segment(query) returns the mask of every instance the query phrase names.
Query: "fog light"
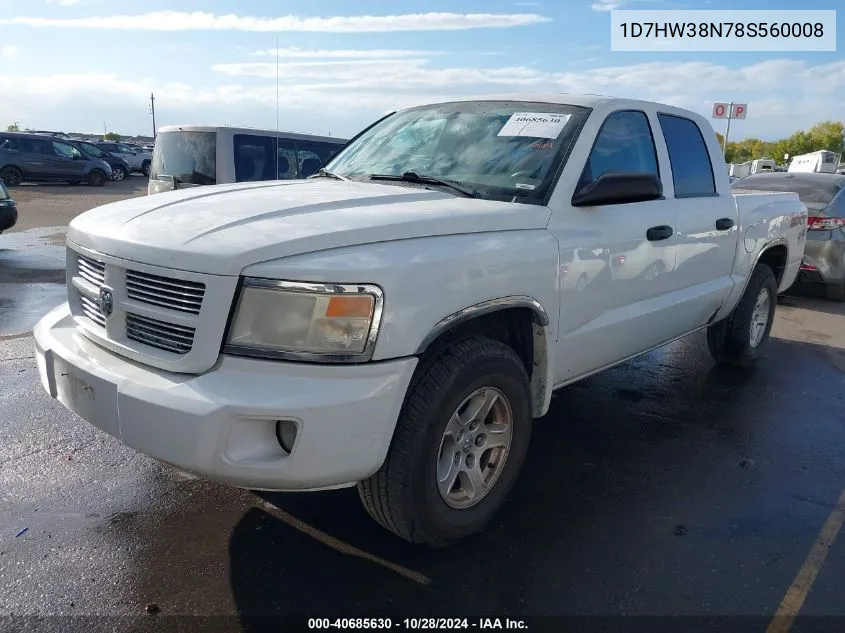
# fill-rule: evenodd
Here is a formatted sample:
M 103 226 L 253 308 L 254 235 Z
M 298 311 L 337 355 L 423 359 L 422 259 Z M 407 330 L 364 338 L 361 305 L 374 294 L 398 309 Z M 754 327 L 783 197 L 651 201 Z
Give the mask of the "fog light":
M 282 448 L 289 454 L 291 453 L 296 439 L 298 430 L 295 422 L 288 420 L 281 420 L 276 422 L 276 434 L 277 440 Z

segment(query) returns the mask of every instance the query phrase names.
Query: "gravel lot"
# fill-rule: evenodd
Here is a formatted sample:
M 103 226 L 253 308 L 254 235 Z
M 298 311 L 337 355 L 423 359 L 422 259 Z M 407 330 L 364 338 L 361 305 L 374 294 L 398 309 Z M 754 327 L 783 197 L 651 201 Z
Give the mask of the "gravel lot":
M 18 202 L 19 221 L 8 233 L 40 227 L 64 227 L 77 215 L 94 207 L 131 197 L 146 195 L 147 179 L 139 176 L 132 176 L 122 181 L 109 183 L 99 188 L 83 185 L 71 186 L 63 184 L 43 184 L 35 185 L 25 184 L 11 190 L 12 197 Z

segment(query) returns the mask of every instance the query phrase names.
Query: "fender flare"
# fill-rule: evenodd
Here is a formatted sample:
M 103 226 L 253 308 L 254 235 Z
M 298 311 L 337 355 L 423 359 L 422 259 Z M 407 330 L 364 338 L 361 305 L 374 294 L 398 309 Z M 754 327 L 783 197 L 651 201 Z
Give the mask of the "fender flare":
M 531 297 L 522 295 L 515 295 L 484 301 L 464 308 L 441 319 L 424 338 L 417 348 L 415 355 L 422 355 L 438 337 L 451 329 L 476 317 L 512 308 L 529 308 L 532 312 L 532 335 L 534 347 L 534 364 L 530 380 L 532 417 L 539 418 L 546 414 L 550 405 L 553 382 L 553 347 L 555 343 L 550 320 L 547 312 L 540 302 Z

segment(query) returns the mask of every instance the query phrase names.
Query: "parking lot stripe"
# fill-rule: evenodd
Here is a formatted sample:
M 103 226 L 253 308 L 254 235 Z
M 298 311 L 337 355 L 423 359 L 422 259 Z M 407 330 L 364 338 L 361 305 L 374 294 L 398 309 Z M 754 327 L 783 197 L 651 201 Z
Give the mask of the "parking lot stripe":
M 837 536 L 845 520 L 845 490 L 843 490 L 838 502 L 824 524 L 818 537 L 789 589 L 783 599 L 780 606 L 768 628 L 766 633 L 786 633 L 791 627 L 816 579 Z
M 269 502 L 265 501 L 263 506 L 266 510 L 292 527 L 331 547 L 344 554 L 351 555 L 380 565 L 423 586 L 430 584 L 430 580 L 427 576 L 377 556 L 346 543 L 311 526 L 274 505 Z

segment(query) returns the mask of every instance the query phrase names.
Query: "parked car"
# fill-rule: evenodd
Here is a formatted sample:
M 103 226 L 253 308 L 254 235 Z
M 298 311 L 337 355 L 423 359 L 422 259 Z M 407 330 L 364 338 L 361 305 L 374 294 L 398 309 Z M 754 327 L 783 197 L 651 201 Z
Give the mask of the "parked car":
M 39 182 L 56 181 L 65 181 L 72 184 L 77 184 L 84 181 L 93 186 L 101 186 L 111 179 L 112 173 L 110 165 L 102 160 L 87 156 L 66 140 L 36 134 L 0 132 L 0 179 L 4 180 L 8 186 L 14 187 L 25 181 Z
M 141 173 L 145 176 L 149 177 L 152 154 L 141 150 L 135 149 L 123 143 L 113 142 L 101 141 L 96 144 L 106 151 L 122 158 L 128 163 L 133 172 Z
M 3 180 L 0 180 L 0 233 L 13 227 L 16 223 L 18 218 L 18 214 L 15 200 L 11 198 L 11 196 Z
M 809 211 L 807 240 L 804 257 L 797 280 L 798 284 L 823 284 L 828 298 L 835 301 L 845 301 L 845 175 L 839 174 L 805 172 L 782 172 L 749 176 L 734 184 L 734 188 L 751 191 L 787 191 L 796 192 Z
M 443 546 L 483 529 L 502 504 L 526 459 L 533 420 L 546 414 L 554 390 L 693 332 L 706 329 L 710 352 L 718 363 L 746 367 L 764 354 L 775 312 L 777 291 L 792 284 L 803 257 L 807 210 L 795 193 L 732 194 L 721 150 L 709 121 L 699 114 L 664 104 L 604 97 L 555 94 L 506 96 L 425 105 L 397 112 L 363 131 L 310 179 L 229 184 L 176 191 L 104 205 L 73 218 L 67 231 L 68 302 L 45 315 L 34 331 L 37 364 L 45 390 L 86 421 L 158 460 L 214 480 L 253 489 L 315 490 L 357 485 L 363 504 L 375 520 L 407 541 Z M 615 279 L 608 259 L 637 240 L 644 247 L 637 261 L 669 261 L 663 275 Z M 561 255 L 576 248 L 606 259 L 586 283 L 562 286 Z
M 127 162 L 121 157 L 107 151 L 96 144 L 84 141 L 69 141 L 76 147 L 86 155 L 90 157 L 102 160 L 108 163 L 112 170 L 112 179 L 116 181 L 122 181 L 131 174 L 131 168 Z

